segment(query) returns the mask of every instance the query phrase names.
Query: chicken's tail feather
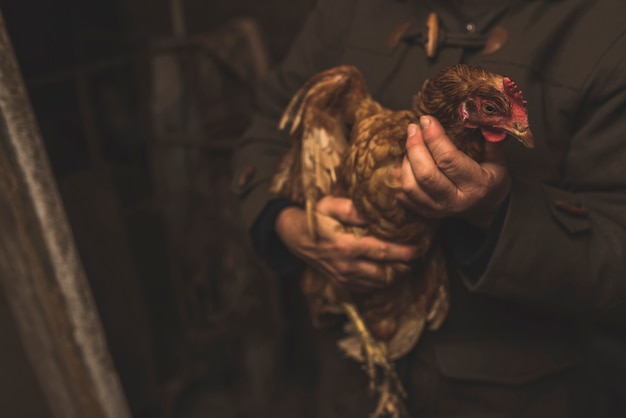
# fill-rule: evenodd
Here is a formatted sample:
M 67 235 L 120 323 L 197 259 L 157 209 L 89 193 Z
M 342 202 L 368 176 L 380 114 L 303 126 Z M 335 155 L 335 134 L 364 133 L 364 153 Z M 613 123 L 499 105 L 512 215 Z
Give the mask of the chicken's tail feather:
M 347 124 L 353 123 L 358 107 L 365 99 L 369 99 L 369 93 L 363 76 L 359 70 L 353 66 L 344 65 L 332 68 L 317 74 L 307 81 L 294 96 L 285 110 L 279 124 L 279 129 L 283 130 L 291 123 L 290 133 L 292 134 L 302 127 L 308 111 L 315 113 L 327 113 L 340 118 Z
M 363 77 L 357 68 L 352 66 L 340 66 L 322 72 L 312 77 L 294 96 L 282 115 L 279 125 L 280 130 L 289 129 L 292 145 L 281 165 L 280 176 L 275 177 L 271 183 L 270 190 L 282 194 L 306 207 L 308 232 L 313 240 L 317 238 L 315 206 L 320 198 L 333 193 L 338 177 L 337 169 L 341 165 L 348 146 L 346 135 L 349 125 L 354 123 L 363 106 L 372 103 Z

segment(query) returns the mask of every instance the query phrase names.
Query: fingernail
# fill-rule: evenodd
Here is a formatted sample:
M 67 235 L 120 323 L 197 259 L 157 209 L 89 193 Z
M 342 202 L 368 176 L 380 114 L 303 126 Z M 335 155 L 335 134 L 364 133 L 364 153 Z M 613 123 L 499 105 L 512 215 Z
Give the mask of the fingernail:
M 430 126 L 431 122 L 430 118 L 426 117 L 427 116 L 423 116 L 421 117 L 420 118 L 420 125 L 422 129 L 423 130 L 427 129 Z
M 409 124 L 408 127 L 408 136 L 413 136 L 417 132 L 417 128 L 418 129 L 416 124 Z

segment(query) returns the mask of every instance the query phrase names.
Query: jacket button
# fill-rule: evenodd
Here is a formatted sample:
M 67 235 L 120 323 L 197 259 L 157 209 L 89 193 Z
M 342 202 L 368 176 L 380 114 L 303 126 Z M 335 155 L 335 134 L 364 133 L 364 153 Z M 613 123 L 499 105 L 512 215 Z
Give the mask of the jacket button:
M 251 165 L 243 169 L 238 178 L 237 184 L 239 188 L 242 188 L 248 185 L 254 177 L 254 175 L 256 172 L 256 167 L 253 165 Z
M 425 50 L 427 58 L 432 58 L 436 55 L 439 42 L 439 19 L 436 13 L 433 12 L 429 14 L 427 21 L 427 29 L 428 27 L 427 40 L 425 46 Z
M 566 213 L 579 217 L 587 217 L 589 214 L 589 210 L 580 203 L 576 201 L 558 199 L 554 201 L 554 206 L 559 210 Z
M 486 40 L 485 45 L 482 51 L 481 50 L 481 55 L 489 55 L 501 49 L 506 43 L 508 39 L 508 34 L 507 30 L 503 28 L 498 26 L 493 29 L 489 34 Z

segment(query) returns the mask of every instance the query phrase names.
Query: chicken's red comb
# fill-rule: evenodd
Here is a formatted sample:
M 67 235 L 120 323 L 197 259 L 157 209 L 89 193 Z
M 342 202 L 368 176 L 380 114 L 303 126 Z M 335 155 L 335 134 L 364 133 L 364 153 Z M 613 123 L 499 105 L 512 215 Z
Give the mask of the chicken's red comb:
M 510 97 L 516 100 L 525 107 L 527 105 L 527 101 L 523 97 L 522 92 L 519 88 L 514 81 L 507 77 L 503 77 L 503 84 L 504 92 Z

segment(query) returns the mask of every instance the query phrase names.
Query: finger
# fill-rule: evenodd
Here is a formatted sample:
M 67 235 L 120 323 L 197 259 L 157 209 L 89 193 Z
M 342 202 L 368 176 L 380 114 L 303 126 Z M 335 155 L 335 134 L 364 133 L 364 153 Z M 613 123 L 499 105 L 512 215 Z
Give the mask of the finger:
M 504 145 L 504 141 L 499 142 L 495 143 L 493 142 L 485 141 L 485 146 L 483 154 L 481 164 L 492 164 L 498 166 L 506 167 L 506 157 Z
M 458 149 L 446 134 L 442 126 L 436 119 L 426 116 L 420 117 L 420 125 L 422 129 L 422 136 L 425 144 L 431 154 L 436 165 L 445 177 L 458 188 L 462 188 L 465 184 L 473 182 L 476 177 L 481 174 L 481 168 L 479 163 Z
M 435 190 L 435 184 L 427 185 L 428 180 L 419 174 L 415 174 L 408 158 L 404 158 L 401 168 L 401 184 L 402 190 L 397 194 L 397 198 L 406 203 L 410 202 L 409 207 L 421 214 L 425 215 L 424 210 L 427 208 L 434 208 L 438 206 L 441 199 L 436 197 L 439 194 L 444 194 Z M 421 187 L 429 188 L 428 192 Z M 422 178 L 417 178 L 419 176 Z
M 403 191 L 418 203 L 426 203 L 421 192 L 425 193 L 429 196 L 429 200 L 437 201 L 455 192 L 456 187 L 438 166 L 424 140 L 422 132 L 418 130 L 408 137 L 406 147 L 408 166 L 404 160 L 401 170 L 401 178 Z
M 388 262 L 395 261 L 408 262 L 412 260 L 416 257 L 417 248 L 415 246 L 409 245 L 398 244 L 381 240 L 374 237 L 369 236 L 361 238 L 358 242 L 360 249 L 358 256 L 361 259 L 365 259 L 380 262 Z
M 455 154 L 460 152 L 455 145 L 446 134 L 444 129 L 439 122 L 435 118 L 427 116 L 422 116 L 420 119 L 420 126 L 423 140 L 427 148 L 436 162 L 448 160 L 448 156 L 454 156 Z
M 366 221 L 361 217 L 351 199 L 330 196 L 326 196 L 317 203 L 316 209 L 318 213 L 334 218 L 345 224 L 358 225 L 365 225 Z
M 431 188 L 437 189 L 446 183 L 451 183 L 441 171 L 433 157 L 432 152 L 426 144 L 424 134 L 419 130 L 412 131 L 414 135 L 409 135 L 406 145 L 407 157 L 413 176 L 420 185 L 426 189 Z
M 336 280 L 336 285 L 337 284 L 344 288 L 359 292 L 365 292 L 381 288 L 391 283 L 393 277 L 388 277 L 385 267 L 381 264 L 367 261 L 360 261 L 351 265 L 350 271 L 344 271 L 342 275 Z
M 411 210 L 418 213 L 420 212 L 420 207 L 403 191 L 400 191 L 396 192 L 395 197 L 399 202 Z
M 508 171 L 504 147 L 502 142 L 496 143 L 486 142 L 483 157 L 483 159 L 479 166 L 482 172 L 482 176 L 484 180 L 485 184 L 499 184 L 503 185 L 507 183 L 503 189 L 508 189 L 510 186 L 510 182 L 504 181 L 508 179 Z

